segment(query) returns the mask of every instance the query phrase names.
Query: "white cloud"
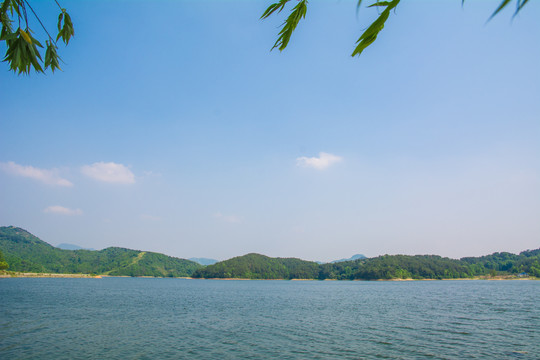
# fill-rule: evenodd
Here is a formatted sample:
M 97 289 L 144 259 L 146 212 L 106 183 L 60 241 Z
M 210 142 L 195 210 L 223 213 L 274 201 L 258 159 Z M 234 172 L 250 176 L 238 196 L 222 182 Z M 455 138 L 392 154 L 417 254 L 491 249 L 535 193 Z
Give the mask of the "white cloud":
M 235 215 L 227 215 L 220 213 L 222 212 L 218 212 L 213 215 L 213 216 L 218 219 L 220 219 L 226 222 L 231 223 L 239 223 L 243 222 L 243 218 L 239 216 Z
M 327 168 L 331 165 L 335 163 L 342 162 L 343 158 L 339 156 L 323 152 L 319 152 L 319 157 L 298 157 L 296 160 L 297 166 L 304 167 L 309 167 L 314 168 L 318 170 L 323 170 Z
M 57 205 L 53 206 L 49 206 L 43 210 L 45 213 L 49 213 L 65 215 L 82 215 L 83 213 L 81 209 L 72 209 Z
M 34 179 L 42 182 L 49 185 L 54 185 L 59 186 L 70 187 L 74 185 L 71 182 L 63 178 L 58 175 L 58 170 L 54 169 L 49 170 L 47 169 L 41 169 L 30 166 L 22 166 L 11 161 L 6 163 L 0 163 L 0 169 L 10 174 Z
M 85 175 L 96 180 L 109 183 L 130 184 L 135 183 L 135 177 L 133 173 L 126 166 L 112 162 L 107 163 L 103 162 L 98 162 L 91 165 L 86 165 L 81 168 L 81 172 Z

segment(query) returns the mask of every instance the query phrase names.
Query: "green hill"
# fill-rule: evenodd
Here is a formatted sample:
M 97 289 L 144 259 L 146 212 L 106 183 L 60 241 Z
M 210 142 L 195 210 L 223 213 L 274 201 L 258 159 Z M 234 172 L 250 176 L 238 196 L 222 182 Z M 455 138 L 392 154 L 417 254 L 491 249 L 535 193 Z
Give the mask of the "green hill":
M 197 270 L 192 276 L 198 278 L 235 278 L 258 279 L 299 279 L 368 280 L 391 279 L 453 279 L 489 275 L 515 275 L 522 272 L 532 276 L 540 277 L 540 249 L 524 251 L 518 255 L 506 253 L 497 253 L 483 257 L 465 258 L 458 260 L 432 255 L 385 255 L 373 258 L 360 259 L 335 263 L 320 264 L 293 258 L 273 258 L 257 254 L 249 254 L 224 261 Z
M 5 260 L 9 265 L 9 271 L 48 273 L 85 273 L 104 274 L 114 276 L 146 276 L 169 277 L 188 277 L 197 269 L 202 266 L 192 261 L 168 256 L 162 254 L 115 247 L 106 248 L 100 251 L 82 250 L 63 250 L 55 247 L 41 240 L 23 229 L 15 227 L 0 227 L 0 249 L 4 254 Z
M 191 276 L 197 278 L 234 278 L 257 279 L 313 279 L 317 278 L 319 271 L 319 265 L 314 262 L 306 261 L 295 258 L 273 258 L 258 254 L 252 253 L 246 255 L 237 257 L 202 268 L 197 271 Z
M 442 279 L 465 278 L 484 274 L 483 270 L 476 271 L 463 261 L 446 258 L 434 255 L 417 255 L 413 256 L 405 255 L 384 255 L 378 257 L 345 262 L 321 265 L 320 279 L 327 279 L 370 280 L 385 279 Z
M 112 247 L 100 251 L 84 250 L 65 250 L 54 247 L 22 229 L 15 227 L 0 227 L 0 270 L 7 263 L 11 271 L 31 272 L 104 274 L 114 276 L 142 276 L 212 278 L 281 279 L 306 279 L 365 280 L 392 279 L 450 279 L 489 275 L 515 275 L 523 273 L 540 278 L 540 249 L 523 251 L 519 255 L 505 252 L 478 257 L 468 257 L 458 260 L 432 255 L 389 255 L 332 263 L 320 264 L 295 258 L 275 258 L 253 253 L 237 257 L 205 267 L 195 262 L 155 253 Z

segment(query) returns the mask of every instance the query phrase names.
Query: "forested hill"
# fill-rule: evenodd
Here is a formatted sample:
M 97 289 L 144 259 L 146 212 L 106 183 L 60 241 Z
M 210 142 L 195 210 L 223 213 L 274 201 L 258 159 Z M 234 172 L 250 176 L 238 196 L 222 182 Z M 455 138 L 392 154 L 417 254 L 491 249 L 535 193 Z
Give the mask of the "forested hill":
M 202 268 L 197 271 L 191 276 L 197 278 L 234 278 L 257 279 L 316 279 L 319 272 L 319 264 L 295 258 L 273 258 L 258 254 L 253 253 L 237 257 Z
M 476 268 L 483 268 L 495 271 L 504 272 L 510 272 L 514 273 L 519 272 L 525 272 L 537 275 L 534 276 L 540 277 L 540 247 L 539 249 L 523 251 L 518 255 L 506 252 L 499 252 L 484 256 L 478 257 L 467 257 L 460 259 Z
M 390 279 L 452 279 L 491 275 L 515 275 L 523 273 L 540 278 L 540 249 L 523 251 L 519 255 L 504 252 L 478 257 L 468 257 L 458 260 L 432 255 L 385 255 L 373 258 L 365 258 L 349 261 L 321 264 L 296 258 L 275 258 L 253 253 L 237 257 L 205 267 L 195 262 L 155 253 L 112 247 L 100 251 L 82 250 L 63 250 L 50 245 L 24 230 L 16 227 L 0 227 L 0 269 L 5 267 L 1 256 L 2 252 L 10 270 L 26 272 L 73 273 L 137 276 L 216 278 L 275 279 L 304 279 L 367 280 Z
M 235 278 L 258 279 L 306 279 L 365 280 L 392 279 L 454 279 L 488 275 L 509 275 L 523 273 L 533 276 L 540 277 L 540 249 L 529 251 L 524 251 L 518 255 L 507 253 L 496 253 L 488 256 L 456 260 L 433 255 L 387 255 L 376 257 L 336 263 L 319 264 L 294 258 L 273 258 L 257 254 L 249 254 L 224 261 L 197 270 L 192 276 L 199 278 Z
M 15 227 L 0 227 L 0 251 L 2 251 L 11 271 L 47 273 L 69 273 L 102 274 L 114 276 L 147 276 L 170 277 L 187 277 L 202 266 L 192 261 L 172 257 L 157 253 L 140 251 L 116 247 L 111 247 L 100 251 L 82 250 L 63 250 L 55 247 L 41 240 L 23 229 Z

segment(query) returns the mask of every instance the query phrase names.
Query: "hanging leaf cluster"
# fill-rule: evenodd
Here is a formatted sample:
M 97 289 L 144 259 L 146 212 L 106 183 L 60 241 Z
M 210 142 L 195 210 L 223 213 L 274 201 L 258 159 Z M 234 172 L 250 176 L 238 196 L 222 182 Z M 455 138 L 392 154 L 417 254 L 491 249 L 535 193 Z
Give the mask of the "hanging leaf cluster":
M 293 32 L 296 28 L 301 19 L 305 18 L 307 10 L 307 0 L 300 0 L 296 6 L 292 10 L 290 15 L 285 21 L 282 26 L 282 28 L 278 35 L 278 38 L 274 45 L 271 49 L 277 48 L 281 51 L 285 49 L 289 42 L 291 36 Z M 261 17 L 262 20 L 268 17 L 272 14 L 277 11 L 277 13 L 281 12 L 286 4 L 289 0 L 281 0 L 277 3 L 273 4 L 265 11 Z
M 41 65 L 42 59 L 38 49 L 38 47 L 44 47 L 31 34 L 30 30 L 25 31 L 19 28 L 18 27 L 17 32 L 9 33 L 2 37 L 2 40 L 5 40 L 8 47 L 4 60 L 10 64 L 10 70 L 15 72 L 28 74 L 32 66 L 37 72 L 43 72 Z
M 33 68 L 37 73 L 44 73 L 49 67 L 53 73 L 57 70 L 61 70 L 60 65 L 61 59 L 58 54 L 57 41 L 61 38 L 63 42 L 67 45 L 69 41 L 74 35 L 73 25 L 70 17 L 66 10 L 60 7 L 61 11 L 58 23 L 58 33 L 56 40 L 52 38 L 40 19 L 31 6 L 28 0 L 5 0 L 0 3 L 0 20 L 1 24 L 0 41 L 4 41 L 6 45 L 6 53 L 2 61 L 9 63 L 9 70 L 13 71 L 19 74 L 29 74 Z M 32 13 L 34 17 L 43 28 L 48 37 L 45 42 L 46 46 L 45 53 L 45 61 L 43 61 L 41 50 L 44 46 L 33 35 L 33 31 L 30 27 L 28 16 L 28 12 Z M 15 31 L 13 25 L 14 21 L 19 25 Z
M 70 39 L 74 34 L 73 24 L 69 15 L 62 7 L 62 11 L 59 15 L 57 27 L 58 27 L 58 34 L 56 40 L 62 39 L 66 45 L 68 44 Z
M 370 45 L 374 42 L 381 31 L 383 29 L 391 11 L 395 9 L 401 0 L 381 1 L 377 1 L 367 6 L 379 9 L 379 15 L 375 21 L 364 31 L 356 42 L 356 46 L 351 56 L 358 56 Z M 277 47 L 280 51 L 284 50 L 287 46 L 293 32 L 301 19 L 305 18 L 307 6 L 307 0 L 297 0 L 298 4 L 291 10 L 291 13 L 282 25 L 276 42 L 272 48 L 272 50 Z M 262 14 L 261 19 L 265 19 L 274 13 L 279 14 L 285 7 L 290 0 L 281 0 L 270 5 Z M 489 19 L 492 18 L 514 1 L 514 0 L 503 0 L 496 9 Z M 514 15 L 515 17 L 530 0 L 515 0 L 516 8 Z M 361 7 L 362 0 L 358 0 L 357 5 L 357 9 Z M 462 0 L 463 5 L 466 0 Z
M 379 1 L 367 7 L 373 7 L 384 8 L 381 12 L 379 16 L 364 32 L 357 41 L 357 45 L 353 52 L 351 56 L 358 56 L 370 45 L 376 40 L 379 33 L 384 27 L 385 23 L 389 16 L 391 10 L 395 8 L 399 4 L 400 0 L 394 0 L 392 1 Z M 361 4 L 361 0 L 358 0 L 358 8 Z

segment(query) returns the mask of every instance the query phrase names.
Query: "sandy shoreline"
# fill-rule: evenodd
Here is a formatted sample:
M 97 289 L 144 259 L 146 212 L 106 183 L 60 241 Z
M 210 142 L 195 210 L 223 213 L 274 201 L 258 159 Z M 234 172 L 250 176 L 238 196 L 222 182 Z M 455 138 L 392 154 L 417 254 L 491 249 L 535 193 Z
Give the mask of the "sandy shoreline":
M 45 273 L 39 273 L 17 272 L 0 272 L 0 278 L 84 278 L 99 279 L 103 277 L 102 275 L 78 274 L 67 274 Z

